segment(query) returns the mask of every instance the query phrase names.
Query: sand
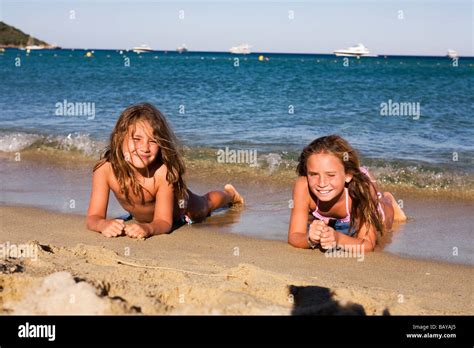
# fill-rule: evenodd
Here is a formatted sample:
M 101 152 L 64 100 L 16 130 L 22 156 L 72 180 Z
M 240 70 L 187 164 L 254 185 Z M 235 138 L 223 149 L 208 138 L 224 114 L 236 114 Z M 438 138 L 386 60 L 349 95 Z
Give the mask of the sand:
M 83 216 L 56 213 L 35 208 L 0 206 L 0 241 L 3 245 L 3 255 L 0 259 L 0 314 L 180 314 L 273 315 L 311 314 L 422 315 L 473 315 L 473 266 L 403 258 L 384 252 L 367 253 L 363 258 L 329 258 L 319 251 L 296 249 L 281 241 L 263 240 L 210 230 L 203 224 L 185 226 L 168 235 L 153 237 L 143 241 L 124 237 L 108 239 L 97 233 L 86 230 Z M 22 248 L 25 257 L 18 255 L 18 248 Z

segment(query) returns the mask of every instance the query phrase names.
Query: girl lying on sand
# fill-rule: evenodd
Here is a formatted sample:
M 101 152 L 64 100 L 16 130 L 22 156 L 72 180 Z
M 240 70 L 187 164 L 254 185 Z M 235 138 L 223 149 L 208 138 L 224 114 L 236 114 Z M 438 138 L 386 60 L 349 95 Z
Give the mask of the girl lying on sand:
M 185 168 L 181 155 L 178 150 L 175 136 L 162 113 L 151 104 L 145 103 L 130 106 L 122 112 L 110 137 L 110 143 L 101 159 L 94 167 L 91 196 L 86 223 L 88 229 L 102 233 L 105 237 L 116 237 L 124 234 L 133 238 L 142 238 L 170 232 L 175 225 L 202 221 L 215 209 L 234 204 L 243 204 L 244 200 L 231 184 L 225 185 L 224 191 L 213 191 L 201 196 L 195 194 L 188 190 L 183 179 Z M 112 190 L 122 207 L 132 215 L 138 223 L 126 225 L 123 219 L 106 219 L 109 193 Z
M 391 229 L 393 221 L 406 221 L 405 215 L 389 192 L 380 193 L 377 188 L 376 182 L 364 167 L 360 166 L 358 156 L 353 148 L 342 138 L 336 135 L 332 135 L 316 139 L 304 148 L 300 156 L 297 171 L 299 177 L 294 185 L 293 196 L 294 207 L 291 214 L 288 236 L 288 242 L 292 245 L 299 248 L 314 248 L 319 246 L 323 249 L 332 249 L 337 247 L 348 249 L 358 246 L 364 251 L 373 251 L 378 237 L 385 231 Z M 315 219 L 308 228 L 308 213 L 312 214 Z

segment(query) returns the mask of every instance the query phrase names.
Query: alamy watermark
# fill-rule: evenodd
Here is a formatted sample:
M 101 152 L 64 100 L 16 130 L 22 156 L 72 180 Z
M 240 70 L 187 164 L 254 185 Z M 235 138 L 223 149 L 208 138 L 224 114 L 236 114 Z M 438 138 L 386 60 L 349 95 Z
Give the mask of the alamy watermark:
M 386 102 L 382 102 L 380 105 L 380 116 L 405 116 L 412 117 L 413 120 L 418 120 L 421 115 L 421 108 L 419 102 L 395 102 L 390 99 Z
M 240 164 L 241 163 L 248 164 L 253 167 L 253 166 L 257 166 L 257 150 L 240 149 L 236 150 L 230 149 L 227 147 L 224 149 L 219 149 L 217 152 L 217 163 L 236 163 Z
M 95 117 L 95 102 L 69 102 L 66 98 L 61 102 L 57 102 L 55 105 L 55 116 L 87 116 L 87 120 L 93 120 Z
M 19 325 L 18 330 L 18 338 L 46 338 L 50 341 L 55 341 L 56 326 L 53 324 L 46 325 L 31 324 L 27 321 L 24 325 Z
M 362 245 L 347 245 L 343 247 L 345 248 L 338 247 L 328 250 L 325 253 L 325 257 L 332 258 L 356 258 L 358 262 L 360 262 L 364 261 L 365 253 L 364 249 Z
M 13 244 L 9 242 L 4 243 L 0 244 L 0 259 L 17 258 L 27 258 L 37 262 L 38 259 L 38 246 L 33 244 Z

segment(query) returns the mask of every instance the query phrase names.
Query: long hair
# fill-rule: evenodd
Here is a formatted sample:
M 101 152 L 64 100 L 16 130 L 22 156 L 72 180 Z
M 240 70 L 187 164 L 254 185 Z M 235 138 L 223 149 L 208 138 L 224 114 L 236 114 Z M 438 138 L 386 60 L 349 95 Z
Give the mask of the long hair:
M 378 199 L 374 199 L 371 193 L 372 182 L 370 178 L 360 170 L 360 161 L 357 153 L 349 144 L 346 140 L 336 134 L 323 137 L 317 138 L 304 148 L 298 159 L 298 165 L 296 171 L 299 176 L 307 176 L 307 161 L 310 156 L 314 154 L 331 154 L 335 156 L 340 160 L 344 167 L 345 174 L 353 174 L 352 180 L 347 184 L 349 195 L 352 199 L 352 203 L 350 225 L 359 233 L 361 227 L 365 224 L 371 225 L 375 227 L 377 231 L 381 236 L 386 231 L 379 210 L 377 209 Z
M 185 166 L 178 145 L 177 139 L 162 113 L 152 105 L 148 103 L 142 103 L 128 106 L 121 114 L 110 136 L 110 141 L 99 161 L 94 167 L 93 171 L 97 170 L 100 166 L 109 161 L 119 184 L 120 189 L 128 203 L 133 205 L 130 195 L 130 190 L 144 202 L 144 197 L 143 188 L 136 179 L 134 168 L 124 157 L 122 149 L 122 145 L 127 138 L 131 126 L 132 128 L 132 137 L 137 123 L 147 121 L 153 130 L 153 138 L 157 142 L 159 150 L 155 161 L 159 161 L 167 166 L 167 171 L 166 178 L 169 184 L 173 185 L 175 199 L 178 201 L 184 198 L 186 194 L 186 185 L 183 178 L 185 171 Z

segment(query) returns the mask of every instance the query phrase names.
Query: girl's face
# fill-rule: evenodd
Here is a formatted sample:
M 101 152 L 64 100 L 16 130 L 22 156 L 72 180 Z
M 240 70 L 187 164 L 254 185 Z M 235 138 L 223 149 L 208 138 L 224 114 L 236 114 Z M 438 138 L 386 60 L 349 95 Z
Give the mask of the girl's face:
M 122 148 L 123 154 L 126 161 L 132 164 L 135 168 L 140 169 L 147 167 L 153 163 L 159 151 L 159 147 L 156 141 L 153 137 L 153 130 L 147 121 L 142 121 L 130 126 L 127 135 L 124 140 Z
M 352 175 L 345 173 L 344 167 L 340 160 L 336 156 L 331 154 L 319 153 L 310 156 L 307 161 L 307 178 L 310 189 L 317 197 L 321 201 L 330 201 L 340 195 L 344 188 L 346 182 L 350 182 Z

